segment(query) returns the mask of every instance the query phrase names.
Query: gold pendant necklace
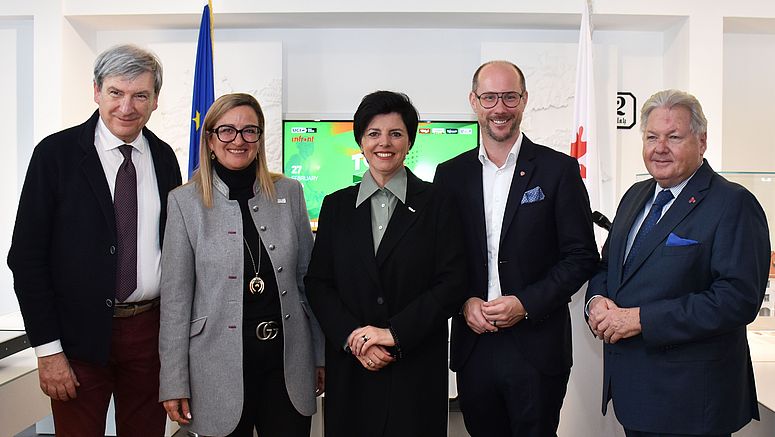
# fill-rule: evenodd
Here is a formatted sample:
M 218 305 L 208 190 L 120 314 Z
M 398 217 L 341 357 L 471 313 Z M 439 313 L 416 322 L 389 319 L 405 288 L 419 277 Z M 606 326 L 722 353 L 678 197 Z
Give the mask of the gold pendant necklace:
M 265 286 L 263 279 L 259 277 L 259 273 L 261 260 L 261 251 L 260 247 L 261 243 L 259 236 L 259 246 L 258 263 L 258 267 L 256 264 L 253 257 L 252 252 L 247 242 L 243 235 L 243 241 L 245 246 L 249 253 L 252 266 L 255 273 L 255 276 L 250 280 L 248 288 L 251 294 L 262 294 L 264 290 Z

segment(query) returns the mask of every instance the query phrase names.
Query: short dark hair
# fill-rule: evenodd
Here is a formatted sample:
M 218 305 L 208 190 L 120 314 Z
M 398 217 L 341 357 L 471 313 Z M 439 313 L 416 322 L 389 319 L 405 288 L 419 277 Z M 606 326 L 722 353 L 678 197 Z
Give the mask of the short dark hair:
M 365 131 L 369 124 L 375 116 L 383 114 L 398 113 L 401 117 L 406 127 L 409 138 L 409 145 L 410 149 L 414 144 L 417 133 L 417 129 L 419 122 L 419 115 L 416 109 L 407 95 L 403 93 L 388 91 L 377 91 L 367 95 L 363 98 L 354 115 L 353 131 L 356 142 L 360 145 Z

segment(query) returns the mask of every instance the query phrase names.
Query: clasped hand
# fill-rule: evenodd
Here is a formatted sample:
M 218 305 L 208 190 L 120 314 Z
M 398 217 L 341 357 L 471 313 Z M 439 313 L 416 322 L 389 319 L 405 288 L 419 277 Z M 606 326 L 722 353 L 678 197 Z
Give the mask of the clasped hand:
M 508 295 L 499 297 L 491 301 L 485 302 L 481 298 L 475 297 L 469 298 L 465 303 L 463 309 L 463 314 L 467 324 L 475 333 L 480 334 L 487 332 L 495 332 L 499 329 L 513 326 L 525 318 L 526 314 L 526 310 L 520 300 L 515 295 Z
M 364 327 L 360 327 L 354 330 L 349 336 L 347 340 L 347 344 L 352 354 L 361 364 L 366 369 L 372 371 L 377 371 L 394 362 L 396 358 L 390 354 L 386 348 L 395 346 L 395 341 L 389 329 L 376 327 L 369 325 Z
M 624 338 L 632 337 L 641 333 L 640 314 L 640 307 L 626 308 L 621 308 L 614 302 L 608 298 L 601 296 L 593 299 L 589 306 L 589 313 L 588 324 L 595 336 L 607 343 L 613 344 Z

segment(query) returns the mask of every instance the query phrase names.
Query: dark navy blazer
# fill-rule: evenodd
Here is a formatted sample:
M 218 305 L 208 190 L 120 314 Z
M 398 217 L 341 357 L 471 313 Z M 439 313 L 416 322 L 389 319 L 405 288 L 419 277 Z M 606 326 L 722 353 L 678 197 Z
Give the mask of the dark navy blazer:
M 655 191 L 654 179 L 637 183 L 627 191 L 621 201 L 604 249 L 600 269 L 589 283 L 587 299 L 597 294 L 609 297 L 620 307 L 640 307 L 642 334 L 604 346 L 603 414 L 612 397 L 617 418 L 625 428 L 647 432 L 689 434 L 722 434 L 734 432 L 759 415 L 752 367 L 746 334 L 746 325 L 754 319 L 762 302 L 767 280 L 770 255 L 769 232 L 764 212 L 754 196 L 740 185 L 727 181 L 704 162 L 650 234 L 637 254 L 630 272 L 624 278 L 622 270 L 627 239 L 635 220 Z
M 97 363 L 106 363 L 109 357 L 115 285 L 116 255 L 117 242 L 113 204 L 109 186 L 94 143 L 94 136 L 99 115 L 97 110 L 85 123 L 48 136 L 37 145 L 30 161 L 20 199 L 8 261 L 14 277 L 14 286 L 31 345 L 36 346 L 60 339 L 67 357 Z M 161 206 L 159 238 L 164 235 L 168 191 L 181 184 L 180 169 L 172 148 L 144 127 L 143 134 L 148 141 L 155 169 Z
M 578 162 L 567 155 L 534 143 L 524 135 L 508 197 L 502 225 L 498 263 L 502 294 L 518 296 L 528 313 L 528 318 L 510 328 L 502 329 L 501 335 L 510 335 L 519 349 L 537 370 L 545 374 L 557 375 L 568 371 L 572 363 L 571 328 L 568 306 L 572 296 L 593 273 L 599 258 L 595 241 L 587 192 L 580 176 Z M 469 278 L 466 296 L 487 299 L 488 263 L 483 194 L 482 167 L 476 148 L 438 166 L 434 182 L 455 196 L 464 227 Z M 450 359 L 451 368 L 456 371 L 464 366 L 479 336 L 468 327 L 461 313 L 453 317 Z M 523 194 L 538 187 L 544 193 L 543 199 L 522 204 Z

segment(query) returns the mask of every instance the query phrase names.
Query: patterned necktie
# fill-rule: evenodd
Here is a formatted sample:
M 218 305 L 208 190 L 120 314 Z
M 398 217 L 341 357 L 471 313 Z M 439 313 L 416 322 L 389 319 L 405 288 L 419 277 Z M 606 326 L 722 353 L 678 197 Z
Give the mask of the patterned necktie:
M 648 233 L 655 227 L 661 216 L 663 207 L 674 197 L 670 190 L 662 190 L 657 196 L 639 230 L 634 240 L 624 265 L 623 273 L 626 276 L 637 253 L 641 247 Z
M 137 287 L 137 181 L 136 170 L 131 158 L 133 146 L 125 144 L 119 147 L 124 159 L 117 172 L 114 193 L 114 206 L 118 246 L 115 296 L 117 301 L 123 302 L 132 294 Z

